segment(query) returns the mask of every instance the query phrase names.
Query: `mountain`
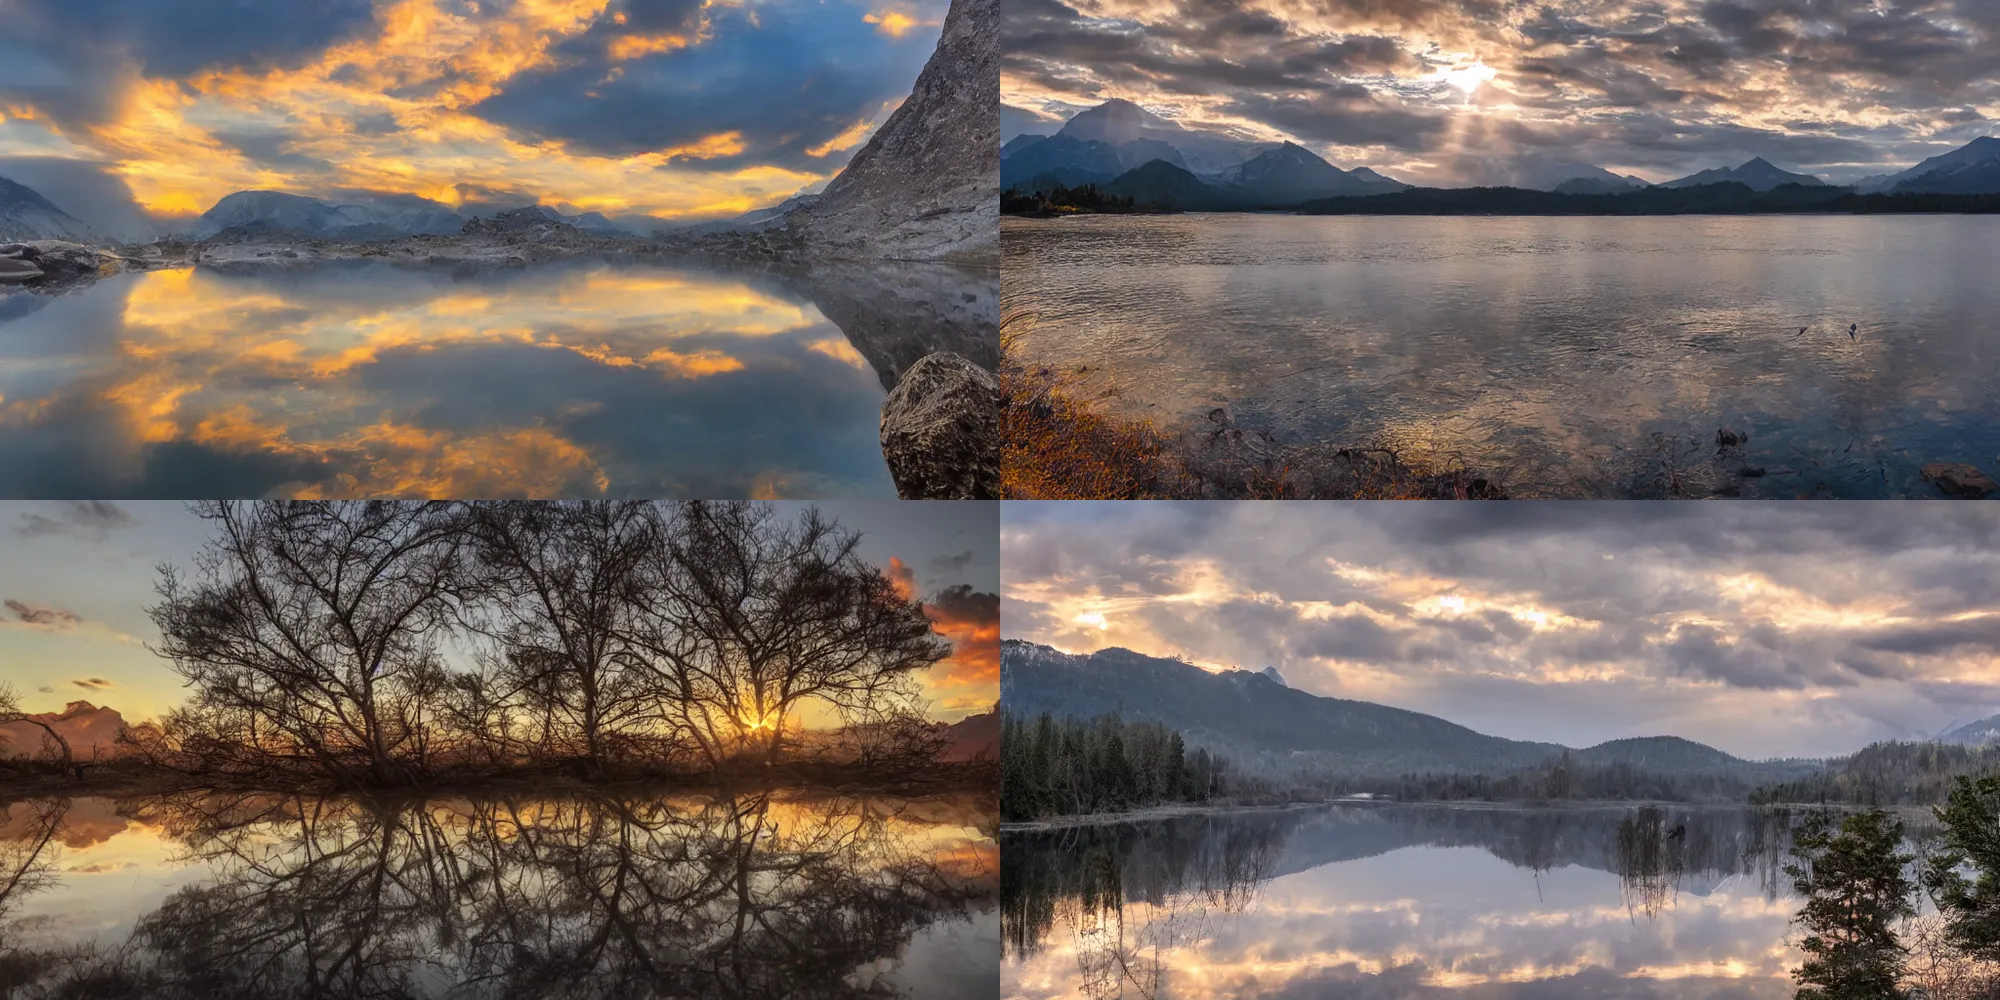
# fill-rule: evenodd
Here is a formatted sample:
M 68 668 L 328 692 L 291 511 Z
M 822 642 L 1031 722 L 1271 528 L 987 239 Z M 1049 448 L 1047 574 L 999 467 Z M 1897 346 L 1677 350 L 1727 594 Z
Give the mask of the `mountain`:
M 968 761 L 980 759 L 997 760 L 1000 737 L 999 712 L 995 711 L 966 717 L 948 727 L 947 732 L 953 741 L 942 758 L 947 761 Z
M 1317 198 L 1391 193 L 1405 189 L 1406 185 L 1385 179 L 1370 171 L 1368 178 L 1362 178 L 1334 166 L 1308 150 L 1291 142 L 1286 142 L 1256 156 L 1225 173 L 1221 179 L 1232 194 L 1247 204 L 1263 207 L 1289 207 Z
M 1825 182 L 1816 177 L 1784 171 L 1759 156 L 1735 168 L 1705 170 L 1689 176 L 1666 182 L 1659 186 L 1669 188 L 1682 188 L 1732 182 L 1744 184 L 1755 191 L 1764 192 L 1786 184 L 1796 184 L 1806 186 L 1826 186 Z
M 1648 185 L 1634 178 L 1618 177 L 1607 178 L 1576 177 L 1561 182 L 1551 189 L 1555 194 L 1619 194 L 1642 189 Z
M 1003 103 L 1000 108 L 1000 138 L 1003 144 L 1023 135 L 1046 137 L 1062 126 L 1062 118 L 1031 109 L 1017 107 Z
M 458 233 L 465 219 L 441 204 L 412 196 L 367 204 L 332 204 L 316 198 L 274 191 L 242 191 L 227 195 L 197 219 L 187 234 L 192 240 L 208 239 L 227 232 L 252 233 L 276 233 L 313 238 L 359 240 L 391 238 L 419 233 L 445 235 Z
M 26 718 L 47 723 L 69 742 L 72 760 L 89 762 L 95 757 L 107 756 L 115 750 L 117 737 L 125 727 L 122 715 L 113 708 L 95 706 L 86 700 L 67 703 L 62 712 L 34 713 Z M 0 758 L 33 757 L 42 753 L 45 730 L 40 726 L 24 720 L 0 724 Z
M 1143 138 L 1124 143 L 1115 148 L 1121 169 L 1128 170 L 1136 168 L 1154 160 L 1160 160 L 1187 170 L 1187 163 L 1177 148 L 1162 140 Z
M 1604 765 L 1621 763 L 1656 772 L 1695 771 L 1713 770 L 1747 763 L 1718 749 L 1678 737 L 1662 736 L 1618 739 L 1573 752 L 1572 759 L 1581 764 Z
M 1238 752 L 1325 755 L 1328 764 L 1383 776 L 1431 769 L 1493 773 L 1542 764 L 1567 749 L 1557 744 L 1513 740 L 1485 735 L 1430 715 L 1371 703 L 1319 696 L 1289 687 L 1274 668 L 1212 672 L 1179 660 L 1147 656 L 1120 647 L 1075 655 L 1016 639 L 1006 639 L 1001 650 L 1001 699 L 1008 710 L 1030 717 L 1043 713 L 1088 717 L 1109 713 L 1161 722 L 1196 742 L 1217 743 Z M 1664 736 L 1614 740 L 1570 753 L 1575 763 L 1599 766 L 1622 763 L 1653 772 L 1708 772 L 1754 765 L 1708 746 L 1677 737 Z
M 1936 737 L 1936 742 L 1970 746 L 1984 746 L 2000 740 L 2000 716 L 1993 716 L 1960 726 Z
M 1044 141 L 1050 137 L 1042 134 L 1024 133 L 1012 137 L 1002 145 L 1000 153 L 1003 160 L 1007 157 L 1021 150 Z
M 820 197 L 815 194 L 793 195 L 776 206 L 750 211 L 728 219 L 686 226 L 682 231 L 697 234 L 724 232 L 745 232 L 784 227 L 791 212 L 812 207 Z
M 1177 136 L 1185 131 L 1179 124 L 1162 118 L 1127 100 L 1113 99 L 1093 108 L 1080 112 L 1063 125 L 1058 134 L 1080 140 L 1100 142 L 1116 147 L 1140 139 L 1158 139 L 1170 141 L 1170 136 Z
M 1000 182 L 1002 189 L 1023 187 L 1029 180 L 1048 175 L 1069 186 L 1107 181 L 1128 169 L 1122 162 L 1117 147 L 1105 142 L 1059 135 L 1020 146 L 1000 161 Z
M 1055 134 L 1083 141 L 1100 142 L 1119 148 L 1145 139 L 1172 146 L 1179 154 L 1179 165 L 1198 175 L 1219 174 L 1249 159 L 1269 147 L 1269 143 L 1211 131 L 1190 129 L 1154 114 L 1129 101 L 1114 99 L 1075 115 Z
M 1543 191 L 1562 191 L 1566 186 L 1584 193 L 1612 193 L 1647 186 L 1646 182 L 1632 177 L 1618 175 L 1596 165 L 1536 155 L 1515 158 L 1483 171 L 1483 186 L 1504 186 Z
M 997 256 L 1000 183 L 996 150 L 999 146 L 999 0 L 952 0 L 945 16 L 939 42 L 909 95 L 829 184 L 814 207 L 793 214 L 791 227 L 824 255 L 892 259 L 978 258 Z
M 1219 743 L 1239 751 L 1325 754 L 1353 767 L 1398 773 L 1409 770 L 1481 770 L 1535 766 L 1561 751 L 1562 747 L 1487 736 L 1430 715 L 1364 702 L 1322 697 L 1292 688 L 1266 674 L 1237 670 L 1215 674 L 1179 660 L 1151 657 L 1118 647 L 1080 656 L 1017 640 L 1002 641 L 1001 700 L 1008 710 L 1032 717 L 1043 712 L 1088 717 L 1112 712 L 1159 721 L 1198 741 Z
M 1154 160 L 1101 185 L 1101 189 L 1107 194 L 1132 197 L 1136 206 L 1187 211 L 1214 211 L 1237 207 L 1238 203 L 1230 193 L 1207 185 L 1189 171 L 1161 160 Z
M 65 212 L 32 189 L 4 178 L 0 178 L 0 242 L 22 242 L 36 240 L 57 239 L 83 243 L 94 243 L 99 240 L 86 224 Z
M 1954 151 L 1927 159 L 1908 170 L 1881 179 L 1873 189 L 1898 193 L 1929 193 L 1974 194 L 2000 193 L 2000 138 L 1981 137 Z

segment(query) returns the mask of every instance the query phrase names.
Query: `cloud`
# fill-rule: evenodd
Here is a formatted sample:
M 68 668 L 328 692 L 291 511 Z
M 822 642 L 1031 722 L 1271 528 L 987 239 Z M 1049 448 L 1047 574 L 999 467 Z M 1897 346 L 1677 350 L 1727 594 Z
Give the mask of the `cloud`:
M 70 536 L 102 540 L 109 532 L 133 526 L 137 522 L 125 508 L 108 501 L 66 501 L 57 503 L 54 517 L 29 512 L 22 515 L 15 529 L 16 534 L 25 537 L 56 536 Z
M 53 630 L 71 630 L 82 624 L 83 619 L 72 611 L 55 607 L 32 604 L 14 599 L 7 599 L 0 603 L 20 624 Z
M 1112 97 L 1130 98 L 1184 122 L 1303 142 L 1342 159 L 1390 168 L 1418 180 L 1455 183 L 1501 172 L 1514 157 L 1552 155 L 1662 180 L 1760 155 L 1840 181 L 1913 163 L 1992 130 L 1986 113 L 2000 93 L 1989 69 L 2000 56 L 2000 9 L 1984 0 L 1925 0 L 1843 5 L 1796 0 L 1612 0 L 1603 3 L 1512 5 L 1483 0 L 1344 0 L 1302 7 L 1268 0 L 1095 1 L 1023 0 L 1003 6 L 1003 99 L 1018 108 L 1081 107 Z M 1475 66 L 1491 70 L 1491 82 L 1467 92 L 1449 84 L 1447 72 Z
M 93 678 L 76 679 L 70 680 L 71 685 L 91 691 L 99 691 L 108 689 L 114 686 L 110 681 L 101 678 L 91 677 Z
M 917 583 L 914 570 L 898 557 L 892 556 L 886 573 L 899 596 L 906 600 L 910 600 L 915 596 Z
M 910 87 L 935 44 L 944 3 L 924 0 L 882 11 L 859 2 L 708 4 L 695 0 L 319 0 L 304 4 L 113 0 L 19 0 L 7 7 L 8 31 L 0 39 L 0 162 L 59 161 L 105 177 L 94 186 L 41 174 L 69 204 L 106 196 L 108 207 L 72 210 L 89 222 L 120 231 L 180 225 L 235 190 L 266 189 L 326 197 L 341 187 L 445 199 L 460 184 L 523 193 L 526 200 L 619 216 L 706 219 L 766 206 L 830 178 Z
M 931 558 L 930 565 L 933 571 L 941 575 L 953 575 L 961 573 L 974 561 L 974 553 L 968 549 L 957 553 L 940 554 Z
M 1865 505 L 1775 512 L 1754 505 L 1574 504 L 1548 502 L 1503 507 L 1341 504 L 1151 505 L 1120 515 L 1056 505 L 1008 504 L 1002 515 L 1003 614 L 1008 634 L 1084 651 L 1117 644 L 1157 654 L 1180 653 L 1211 667 L 1276 665 L 1298 687 L 1429 711 L 1491 733 L 1588 745 L 1603 739 L 1672 732 L 1746 754 L 1844 752 L 1873 739 L 1927 735 L 2000 707 L 2000 516 L 1979 507 L 1905 506 L 1893 518 Z
M 839 166 L 866 136 L 855 126 L 879 121 L 904 95 L 934 46 L 935 34 L 901 13 L 895 31 L 879 30 L 868 14 L 844 4 L 810 5 L 793 3 L 753 8 L 665 6 L 650 21 L 601 19 L 589 29 L 563 42 L 548 65 L 514 76 L 502 89 L 469 108 L 472 114 L 506 127 L 524 142 L 559 141 L 576 150 L 599 156 L 625 156 L 667 150 L 670 162 L 715 171 L 759 163 L 816 172 Z
M 933 680 L 945 686 L 994 684 L 998 679 L 1000 628 L 1000 600 L 997 594 L 979 592 L 969 585 L 961 584 L 946 588 L 927 601 L 924 608 L 936 631 L 953 641 L 953 651 L 950 658 L 933 671 Z

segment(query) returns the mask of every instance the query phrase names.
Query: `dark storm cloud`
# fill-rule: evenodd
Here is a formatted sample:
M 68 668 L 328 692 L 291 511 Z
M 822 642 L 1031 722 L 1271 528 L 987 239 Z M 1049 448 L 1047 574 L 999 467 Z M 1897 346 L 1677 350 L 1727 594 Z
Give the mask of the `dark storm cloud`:
M 862 121 L 880 118 L 885 104 L 902 98 L 934 46 L 935 29 L 912 30 L 897 39 L 864 22 L 860 10 L 843 5 L 793 5 L 784 10 L 748 10 L 717 8 L 711 11 L 710 38 L 698 45 L 616 61 L 611 56 L 616 39 L 664 32 L 694 34 L 699 4 L 635 4 L 623 25 L 607 19 L 591 31 L 562 43 L 555 67 L 516 76 L 503 90 L 472 108 L 476 115 L 509 128 L 525 141 L 560 140 L 579 152 L 611 156 L 697 145 L 711 137 L 735 132 L 741 150 L 723 155 L 688 156 L 685 161 L 725 170 L 759 162 L 820 171 L 839 164 L 853 151 L 821 148 Z
M 1476 728 L 1507 731 L 1556 691 L 1589 711 L 1560 724 L 1607 737 L 1661 729 L 1727 742 L 1742 713 L 1820 714 L 1818 738 L 1853 741 L 1930 732 L 1954 714 L 2000 709 L 2000 507 L 1909 504 L 1790 505 L 1629 503 L 1487 505 L 1297 504 L 1149 504 L 1124 516 L 1062 504 L 1009 504 L 1002 517 L 1006 634 L 1076 649 L 1116 644 L 1228 666 L 1276 665 L 1299 687 L 1471 715 Z M 1468 702 L 1462 692 L 1483 684 L 1497 696 Z
M 1671 176 L 1759 156 L 1846 180 L 1872 167 L 1905 166 L 1981 135 L 1989 123 L 1978 109 L 2000 97 L 1991 69 L 2000 59 L 2000 6 L 1981 0 L 1888 0 L 1873 4 L 1834 4 L 1805 0 L 1624 0 L 1602 3 L 1497 4 L 1467 0 L 1357 0 L 1299 7 L 1255 0 L 1184 1 L 1165 7 L 1110 0 L 1072 7 L 1054 0 L 1030 0 L 1005 6 L 1003 44 L 1008 99 L 1031 106 L 1048 100 L 1086 103 L 1117 95 L 1218 125 L 1263 126 L 1311 143 L 1366 151 L 1384 162 L 1415 155 L 1441 173 L 1463 176 L 1529 149 L 1566 149 L 1579 161 L 1597 161 Z M 1469 98 L 1439 84 L 1432 69 L 1475 58 L 1498 74 Z M 1496 118 L 1534 127 L 1524 134 L 1475 123 Z
M 97 122 L 114 106 L 118 91 L 131 71 L 161 78 L 183 77 L 205 70 L 292 67 L 372 24 L 374 0 L 293 0 L 289 2 L 215 2 L 211 0 L 16 0 L 6 6 L 6 31 L 0 34 L 0 97 L 30 104 L 64 122 Z

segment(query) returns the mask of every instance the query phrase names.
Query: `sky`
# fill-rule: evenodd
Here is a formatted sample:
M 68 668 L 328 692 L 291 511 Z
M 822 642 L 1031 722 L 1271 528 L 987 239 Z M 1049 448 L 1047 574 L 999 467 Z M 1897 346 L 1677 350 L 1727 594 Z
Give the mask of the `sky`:
M 180 678 L 146 647 L 160 638 L 147 616 L 162 563 L 187 568 L 207 537 L 207 526 L 178 502 L 0 502 L 0 679 L 13 687 L 28 712 L 54 711 L 77 699 L 117 709 L 129 724 L 156 717 L 187 697 Z M 954 642 L 954 654 L 921 679 L 933 716 L 948 721 L 991 709 L 998 696 L 997 503 L 857 501 L 775 504 L 787 517 L 813 505 L 864 536 L 858 553 L 925 603 L 937 631 Z
M 1119 646 L 1154 655 L 1180 655 L 1208 669 L 1277 667 L 1288 683 L 1306 691 L 1426 712 L 1492 735 L 1581 747 L 1624 737 L 1679 735 L 1746 758 L 1840 755 L 1878 740 L 1923 738 L 2000 711 L 2000 506 L 1909 501 L 1785 504 L 1620 501 L 1493 504 L 1300 503 L 1006 503 L 1001 516 L 1003 634 L 1076 652 Z
M 185 221 L 233 191 L 267 189 L 333 199 L 412 194 L 454 207 L 546 203 L 568 211 L 679 219 L 725 217 L 770 204 L 831 178 L 906 95 L 938 40 L 945 0 L 236 0 L 0 0 L 0 175 L 27 184 L 85 221 L 110 231 L 149 220 Z
M 1008 106 L 1061 117 L 1118 96 L 1185 124 L 1304 144 L 1342 166 L 1369 165 L 1409 182 L 1443 184 L 1485 181 L 1515 160 L 1582 162 L 1657 182 L 1758 157 L 1838 183 L 1899 169 L 1997 131 L 1989 120 L 2000 114 L 2000 5 L 1984 0 L 1318 0 L 1012 0 L 1004 6 L 1002 92 Z

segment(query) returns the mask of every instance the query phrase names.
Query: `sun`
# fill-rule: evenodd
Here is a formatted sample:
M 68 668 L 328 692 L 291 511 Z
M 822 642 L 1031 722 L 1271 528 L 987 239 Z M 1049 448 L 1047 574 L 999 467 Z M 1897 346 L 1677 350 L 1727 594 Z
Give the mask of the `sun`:
M 1479 87 L 1495 78 L 1497 71 L 1481 62 L 1476 61 L 1468 65 L 1439 70 L 1439 77 L 1450 86 L 1461 91 L 1469 96 L 1477 91 Z

